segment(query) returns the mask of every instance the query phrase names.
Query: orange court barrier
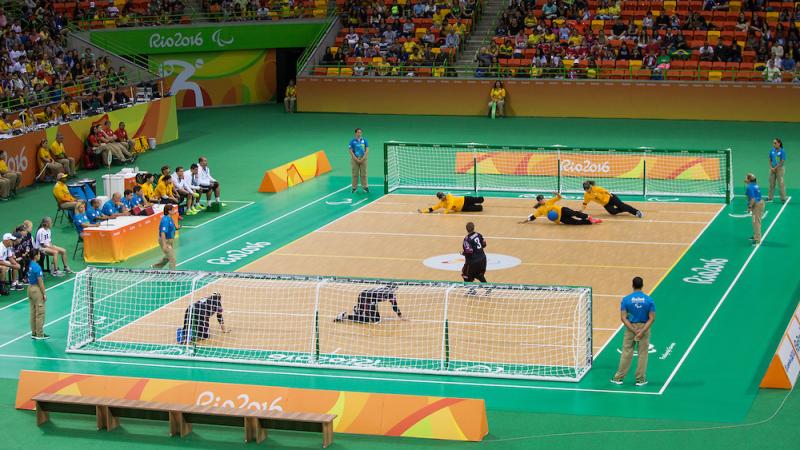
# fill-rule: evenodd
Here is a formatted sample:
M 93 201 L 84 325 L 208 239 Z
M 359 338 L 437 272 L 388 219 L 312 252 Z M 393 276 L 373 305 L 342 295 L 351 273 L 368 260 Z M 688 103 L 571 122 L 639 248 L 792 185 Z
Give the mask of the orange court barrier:
M 789 320 L 789 325 L 783 334 L 779 345 L 772 359 L 765 375 L 760 385 L 761 388 L 792 389 L 796 383 L 800 370 L 800 303 Z
M 290 187 L 331 171 L 331 167 L 328 159 L 324 151 L 320 151 L 275 168 L 266 171 L 259 188 L 259 192 L 280 192 Z
M 82 234 L 84 242 L 84 260 L 89 263 L 114 263 L 119 262 L 152 249 L 158 247 L 159 224 L 163 215 L 163 205 L 155 205 L 156 213 L 150 216 L 123 216 L 107 221 L 101 221 L 100 226 L 86 228 Z M 178 224 L 178 213 L 175 209 L 172 216 L 174 222 Z
M 484 400 L 323 390 L 318 390 L 194 381 L 92 375 L 22 370 L 20 376 L 15 404 L 17 409 L 33 410 L 35 406 L 31 398 L 40 393 L 90 396 L 192 405 L 280 411 L 337 414 L 334 424 L 334 432 L 465 441 L 480 441 L 489 433 Z

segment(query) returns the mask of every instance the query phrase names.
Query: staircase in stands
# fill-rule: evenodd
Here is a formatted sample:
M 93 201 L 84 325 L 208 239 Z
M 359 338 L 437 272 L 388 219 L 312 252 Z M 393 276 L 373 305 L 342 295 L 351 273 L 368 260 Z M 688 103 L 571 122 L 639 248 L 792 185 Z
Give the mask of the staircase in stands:
M 474 66 L 476 62 L 476 57 L 481 47 L 489 44 L 490 40 L 494 37 L 494 33 L 499 17 L 508 5 L 508 0 L 486 0 L 480 22 L 476 25 L 467 41 L 463 50 L 459 55 L 454 65 L 457 67 Z

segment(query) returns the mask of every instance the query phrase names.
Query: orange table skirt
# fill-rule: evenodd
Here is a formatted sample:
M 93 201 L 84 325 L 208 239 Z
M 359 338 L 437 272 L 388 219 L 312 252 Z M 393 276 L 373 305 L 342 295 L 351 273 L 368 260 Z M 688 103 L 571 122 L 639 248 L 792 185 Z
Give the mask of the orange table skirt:
M 90 228 L 84 231 L 83 235 L 84 245 L 84 260 L 88 263 L 116 263 L 158 247 L 159 224 L 164 213 L 156 213 L 132 224 L 116 229 Z M 178 214 L 174 211 L 173 220 L 178 224 Z

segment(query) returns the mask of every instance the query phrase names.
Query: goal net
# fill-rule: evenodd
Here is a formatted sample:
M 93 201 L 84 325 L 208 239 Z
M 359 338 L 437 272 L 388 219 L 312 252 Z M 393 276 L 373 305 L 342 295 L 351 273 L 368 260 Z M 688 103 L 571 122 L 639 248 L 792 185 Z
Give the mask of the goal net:
M 617 194 L 710 197 L 720 197 L 730 201 L 733 194 L 731 176 L 732 172 L 730 150 L 595 149 L 589 148 L 492 146 L 472 144 L 426 144 L 389 142 L 384 144 L 385 162 L 385 189 L 387 193 L 400 189 L 536 192 L 548 192 L 581 193 L 583 181 L 589 179 Z
M 67 352 L 331 368 L 576 381 L 585 375 L 592 365 L 591 288 L 518 285 L 473 285 L 456 283 L 266 275 L 262 274 L 155 271 L 89 268 L 77 274 L 69 328 Z M 218 323 L 221 316 L 225 329 Z

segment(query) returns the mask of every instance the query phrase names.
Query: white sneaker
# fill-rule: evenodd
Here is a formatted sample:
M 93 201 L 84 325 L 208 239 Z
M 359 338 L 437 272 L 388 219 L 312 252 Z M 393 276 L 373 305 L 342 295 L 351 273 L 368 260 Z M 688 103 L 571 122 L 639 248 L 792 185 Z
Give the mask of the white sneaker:
M 347 313 L 346 311 L 338 314 L 334 320 L 334 322 L 342 322 L 344 319 Z
M 69 267 L 65 267 L 64 270 L 65 273 L 68 274 L 72 274 L 74 273 Z
M 635 386 L 639 387 L 644 386 L 648 384 L 648 382 L 646 379 L 636 380 Z
M 623 381 L 621 380 L 615 379 L 617 378 L 613 378 L 609 380 L 612 384 L 618 385 L 622 385 L 623 383 Z
M 637 211 L 636 216 L 636 217 L 641 219 L 642 217 L 643 219 L 643 213 L 641 211 Z
M 64 272 L 63 272 L 59 270 L 52 270 L 51 273 L 52 276 L 57 277 L 61 277 L 65 276 Z

